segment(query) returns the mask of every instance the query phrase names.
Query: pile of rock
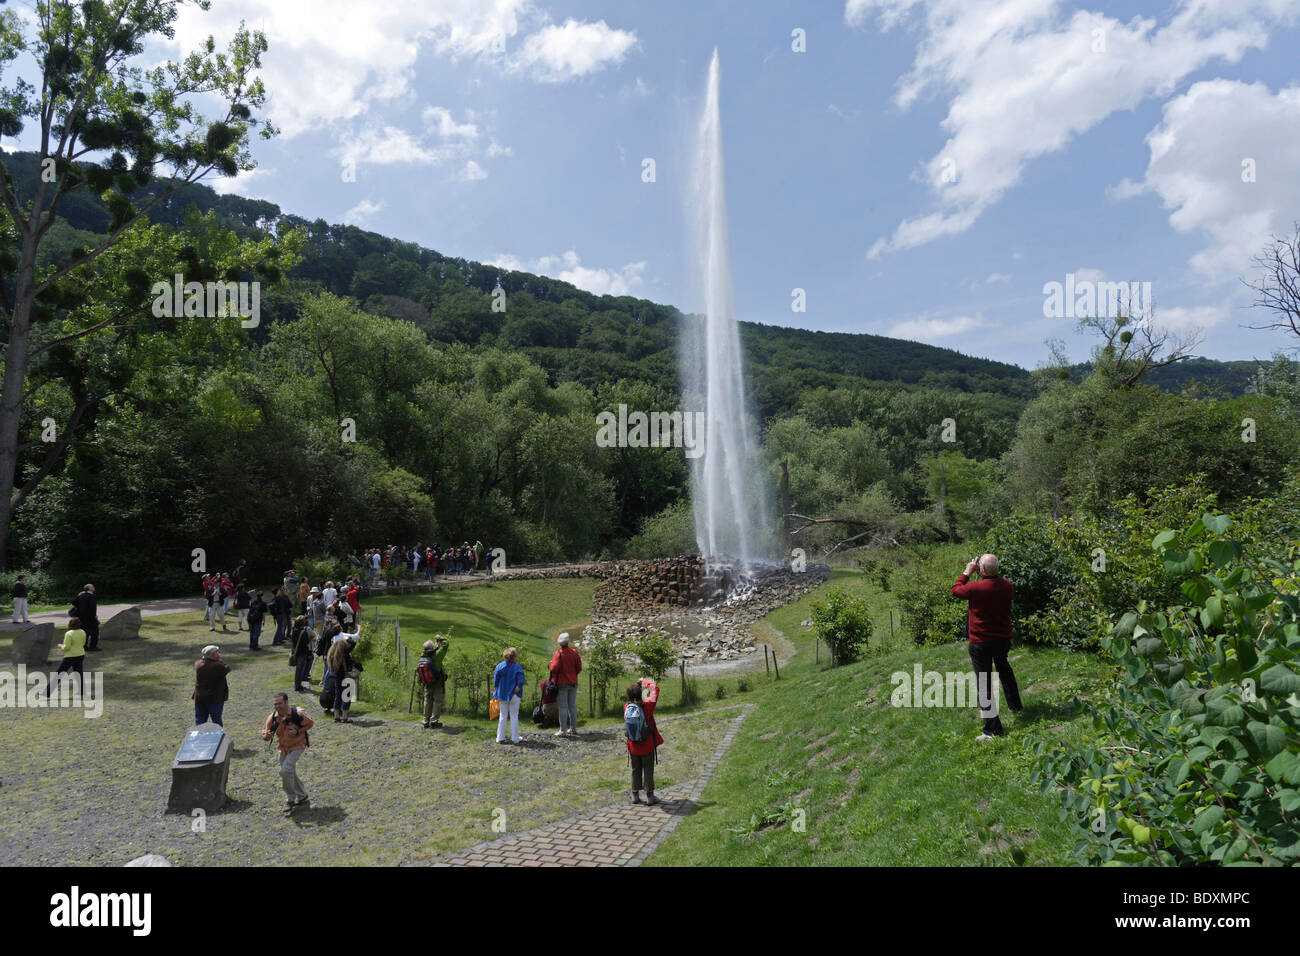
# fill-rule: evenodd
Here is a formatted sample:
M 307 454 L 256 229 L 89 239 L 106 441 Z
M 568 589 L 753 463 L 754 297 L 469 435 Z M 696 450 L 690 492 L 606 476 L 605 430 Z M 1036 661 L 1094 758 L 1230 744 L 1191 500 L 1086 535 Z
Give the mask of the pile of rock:
M 669 559 L 620 563 L 608 571 L 595 591 L 593 607 L 595 617 L 687 607 L 703 602 L 705 594 L 704 563 L 698 556 L 684 555 Z

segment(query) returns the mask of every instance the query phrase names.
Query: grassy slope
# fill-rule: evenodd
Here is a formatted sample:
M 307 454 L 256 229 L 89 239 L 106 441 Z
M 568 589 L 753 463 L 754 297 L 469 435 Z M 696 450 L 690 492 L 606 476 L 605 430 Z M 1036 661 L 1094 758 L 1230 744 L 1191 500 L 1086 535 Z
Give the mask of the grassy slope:
M 1022 716 L 1003 716 L 1009 736 L 989 744 L 977 744 L 978 715 L 973 708 L 891 708 L 891 673 L 922 663 L 925 669 L 966 671 L 970 662 L 963 645 L 909 649 L 901 637 L 864 661 L 834 671 L 813 662 L 813 640 L 801 625 L 816 594 L 765 619 L 800 649 L 777 683 L 765 683 L 748 698 L 758 704 L 703 794 L 702 805 L 649 860 L 654 865 L 838 864 L 843 865 L 973 865 L 984 861 L 1005 862 L 1005 838 L 1022 845 L 1031 864 L 1066 864 L 1073 839 L 1068 826 L 1057 818 L 1056 804 L 1028 783 L 1033 764 L 1022 745 L 1027 738 L 1076 739 L 1091 728 L 1083 699 L 1107 676 L 1096 658 L 1046 649 L 1018 648 L 1011 655 L 1027 706 Z M 873 600 L 886 628 L 889 597 L 851 572 L 838 572 L 834 581 Z M 996 827 L 998 847 L 976 837 L 980 818 Z M 774 824 L 763 826 L 763 817 L 785 806 L 787 813 Z M 804 833 L 794 830 L 795 808 L 804 810 Z M 757 831 L 743 836 L 728 828 Z

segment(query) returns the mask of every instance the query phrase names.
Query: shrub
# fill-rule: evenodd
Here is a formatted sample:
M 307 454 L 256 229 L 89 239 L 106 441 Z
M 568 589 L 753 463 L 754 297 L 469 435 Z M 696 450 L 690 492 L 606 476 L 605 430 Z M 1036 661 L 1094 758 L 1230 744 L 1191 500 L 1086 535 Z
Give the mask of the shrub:
M 337 584 L 342 579 L 347 579 L 346 561 L 334 558 L 327 555 L 322 555 L 312 558 L 300 558 L 295 560 L 291 566 L 302 576 L 306 576 L 311 585 L 323 588 L 326 581 L 333 581 Z
M 950 589 L 956 578 L 956 573 L 949 562 L 940 560 L 941 555 L 936 555 L 916 566 L 909 568 L 902 583 L 893 592 L 900 614 L 900 623 L 918 645 L 948 644 L 960 639 L 962 626 L 967 618 L 967 604 L 950 596 Z
M 737 693 L 746 693 L 751 689 L 751 685 L 748 679 L 744 678 L 739 678 L 737 685 Z
M 499 653 L 489 648 L 480 648 L 473 653 L 458 651 L 450 653 L 446 660 L 447 678 L 453 689 L 453 702 L 452 709 L 456 711 L 460 690 L 466 690 L 468 714 L 475 716 L 485 707 L 492 694 L 491 677 L 500 657 Z
M 839 666 L 859 659 L 871 636 L 873 627 L 868 603 L 864 599 L 850 597 L 842 588 L 833 588 L 828 591 L 824 600 L 813 603 L 811 610 L 813 626 L 818 638 L 825 642 L 831 653 L 833 666 Z
M 621 675 L 624 670 L 615 641 L 608 635 L 603 635 L 592 640 L 584 650 L 584 668 L 590 675 L 596 698 L 599 702 L 599 713 L 605 713 L 607 706 L 607 695 L 609 684 Z
M 1156 612 L 1144 601 L 1119 619 L 1102 647 L 1123 669 L 1123 677 L 1095 710 L 1095 726 L 1116 742 L 1115 746 L 1059 747 L 1049 752 L 1039 743 L 1040 771 L 1036 774 L 1044 793 L 1060 788 L 1063 816 L 1077 823 L 1080 839 L 1075 852 L 1084 862 L 1165 865 L 1245 864 L 1292 865 L 1300 861 L 1300 696 L 1300 548 L 1278 549 L 1283 561 L 1224 536 L 1233 524 L 1227 516 L 1205 514 L 1181 534 L 1163 530 L 1151 544 L 1170 580 L 1177 585 L 1185 601 Z
M 723 700 L 728 697 L 725 686 L 720 683 L 715 689 L 715 700 Z
M 661 633 L 653 633 L 641 637 L 631 644 L 631 649 L 639 659 L 643 667 L 657 684 L 661 682 L 664 674 L 677 663 L 677 655 L 671 640 Z

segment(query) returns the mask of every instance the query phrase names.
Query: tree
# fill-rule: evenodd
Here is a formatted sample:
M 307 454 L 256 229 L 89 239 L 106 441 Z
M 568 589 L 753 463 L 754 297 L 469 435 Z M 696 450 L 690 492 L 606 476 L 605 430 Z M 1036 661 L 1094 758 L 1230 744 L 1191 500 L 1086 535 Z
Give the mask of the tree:
M 38 123 L 41 171 L 30 196 L 20 193 L 7 167 L 0 163 L 0 199 L 8 216 L 0 242 L 0 273 L 13 279 L 0 285 L 0 306 L 6 314 L 7 347 L 0 403 L 0 567 L 4 561 L 14 506 L 14 488 L 19 460 L 19 431 L 27 396 L 26 379 L 34 351 L 52 349 L 101 328 L 148 323 L 152 275 L 132 272 L 127 307 L 84 319 L 89 323 L 43 342 L 33 342 L 33 331 L 69 314 L 67 306 L 82 303 L 78 287 L 90 267 L 142 223 L 149 212 L 180 189 L 213 171 L 229 177 L 254 166 L 247 149 L 249 132 L 260 123 L 251 112 L 265 103 L 265 89 L 256 75 L 266 44 L 263 34 L 240 28 L 226 53 L 216 53 L 213 40 L 179 64 L 170 62 L 146 72 L 130 65 L 151 35 L 169 36 L 183 0 L 92 0 L 83 4 L 37 0 L 31 37 L 27 22 L 11 10 L 0 14 L 0 69 L 26 52 L 39 64 L 40 88 L 19 76 L 0 90 L 0 136 L 18 136 L 28 121 Z M 82 190 L 99 192 L 111 215 L 107 233 L 91 248 L 78 248 L 38 269 L 42 243 L 56 222 L 62 201 Z M 200 114 L 187 97 L 200 95 L 224 101 L 225 114 L 211 121 Z M 278 278 L 278 269 L 265 265 L 266 278 Z M 262 136 L 274 135 L 274 127 L 263 125 Z M 130 196 L 143 188 L 139 205 Z
M 643 636 L 634 642 L 632 649 L 639 659 L 642 666 L 656 683 L 661 682 L 664 674 L 677 662 L 677 657 L 672 641 L 663 634 L 657 632 Z
M 825 599 L 814 603 L 811 608 L 811 617 L 817 637 L 826 644 L 831 653 L 833 666 L 839 666 L 858 660 L 872 633 L 873 627 L 868 602 L 859 598 L 851 598 L 843 588 L 833 588 L 828 591 Z
M 1258 329 L 1283 329 L 1300 336 L 1300 222 L 1296 222 L 1292 236 L 1288 238 L 1275 236 L 1267 249 L 1255 257 L 1254 261 L 1262 273 L 1253 281 L 1243 280 L 1244 284 L 1258 295 L 1253 306 L 1272 312 L 1275 320 L 1251 327 Z
M 1200 340 L 1196 332 L 1178 335 L 1154 325 L 1150 316 L 1136 317 L 1126 315 L 1121 311 L 1120 315 L 1087 317 L 1079 320 L 1079 330 L 1092 330 L 1103 342 L 1093 350 L 1093 367 L 1111 388 L 1130 388 L 1141 383 L 1149 371 L 1189 359 Z

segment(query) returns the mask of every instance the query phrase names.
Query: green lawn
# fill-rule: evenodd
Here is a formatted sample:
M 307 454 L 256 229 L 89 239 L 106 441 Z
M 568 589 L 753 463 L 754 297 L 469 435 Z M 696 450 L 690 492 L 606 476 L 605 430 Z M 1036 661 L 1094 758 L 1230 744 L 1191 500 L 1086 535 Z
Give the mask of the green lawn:
M 1109 675 L 1094 657 L 1048 649 L 1018 647 L 1011 656 L 1026 705 L 1023 715 L 1002 715 L 1008 736 L 992 743 L 978 744 L 979 716 L 974 708 L 897 708 L 890 705 L 891 673 L 908 672 L 919 662 L 927 669 L 964 673 L 970 667 L 965 645 L 913 648 L 898 630 L 892 646 L 887 638 L 889 596 L 854 572 L 840 571 L 831 579 L 877 604 L 876 634 L 884 618 L 886 640 L 862 662 L 834 670 L 814 662 L 814 640 L 800 624 L 816 594 L 768 616 L 763 623 L 778 630 L 800 650 L 778 682 L 764 683 L 747 698 L 757 705 L 702 796 L 701 806 L 650 859 L 650 865 L 972 865 L 1008 862 L 1007 847 L 1019 844 L 1031 864 L 1066 864 L 1074 836 L 1057 815 L 1057 804 L 1028 783 L 1034 764 L 1024 747 L 1025 740 L 1078 738 L 1092 729 L 1085 701 Z M 983 842 L 977 835 L 981 822 L 991 827 L 995 840 Z

